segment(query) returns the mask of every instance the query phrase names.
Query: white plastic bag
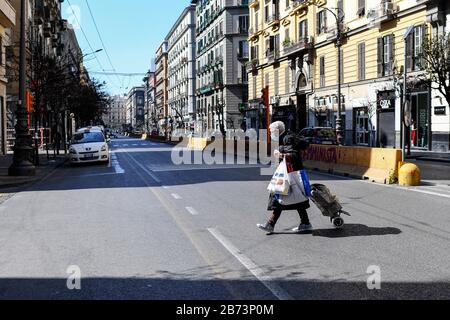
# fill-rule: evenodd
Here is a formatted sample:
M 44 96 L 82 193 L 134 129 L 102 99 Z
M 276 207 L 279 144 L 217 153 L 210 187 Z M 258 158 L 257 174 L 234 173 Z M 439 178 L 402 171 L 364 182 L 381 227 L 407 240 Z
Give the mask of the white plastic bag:
M 272 178 L 267 190 L 273 194 L 284 195 L 288 195 L 289 193 L 290 187 L 289 176 L 287 168 L 286 162 L 285 160 L 280 163 L 280 164 Z
M 302 180 L 301 171 L 297 171 L 295 172 L 289 173 L 290 189 L 288 195 L 277 195 L 277 199 L 280 204 L 286 206 L 298 204 L 302 203 L 308 200 L 308 197 L 305 190 L 304 184 Z

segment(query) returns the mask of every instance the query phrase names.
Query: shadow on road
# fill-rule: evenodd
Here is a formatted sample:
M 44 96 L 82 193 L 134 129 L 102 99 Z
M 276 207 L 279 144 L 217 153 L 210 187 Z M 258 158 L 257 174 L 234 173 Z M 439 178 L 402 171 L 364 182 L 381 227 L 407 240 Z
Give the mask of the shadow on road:
M 131 299 L 142 300 L 224 300 L 250 299 L 275 300 L 274 296 L 257 280 L 202 280 L 166 278 L 87 278 L 81 280 L 81 290 L 67 290 L 66 279 L 56 279 L 0 279 L 0 299 L 75 300 L 127 300 Z M 390 282 L 384 281 L 381 285 L 381 290 L 368 290 L 365 280 L 357 281 L 334 280 L 326 281 L 304 280 L 274 280 L 275 283 L 287 291 L 294 299 L 303 300 L 310 300 L 314 299 L 323 300 L 368 300 L 427 299 L 450 299 L 450 282 Z M 225 287 L 241 290 L 242 297 L 230 293 Z M 259 294 L 247 296 L 248 292 L 258 288 Z
M 317 230 L 300 233 L 294 233 L 287 230 L 283 232 L 277 232 L 272 235 L 295 235 L 299 236 L 306 235 L 311 235 L 319 237 L 334 238 L 358 237 L 371 236 L 396 235 L 403 233 L 400 229 L 391 227 L 383 227 L 377 228 L 364 225 L 360 224 L 346 224 L 343 229 L 317 229 Z

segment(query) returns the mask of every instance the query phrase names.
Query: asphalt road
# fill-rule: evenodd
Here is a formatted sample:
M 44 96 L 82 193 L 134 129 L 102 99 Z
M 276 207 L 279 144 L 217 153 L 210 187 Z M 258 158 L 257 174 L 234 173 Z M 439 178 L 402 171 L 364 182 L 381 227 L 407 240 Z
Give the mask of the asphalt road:
M 292 211 L 284 213 L 277 227 L 278 234 L 268 236 L 255 227 L 268 218 L 266 186 L 270 177 L 261 175 L 259 166 L 251 165 L 174 165 L 171 160 L 172 145 L 120 138 L 111 142 L 112 161 L 110 165 L 63 166 L 44 181 L 12 196 L 0 205 L 0 298 L 32 299 L 317 299 L 450 299 L 450 187 L 432 186 L 409 188 L 382 185 L 316 173 L 311 174 L 313 182 L 324 183 L 336 192 L 347 210 L 352 214 L 343 230 L 335 230 L 329 221 L 314 206 L 309 210 L 314 229 L 312 233 L 297 235 L 286 232 L 298 224 L 298 215 Z M 68 266 L 78 266 L 81 276 L 81 290 L 68 290 Z M 368 290 L 369 270 L 380 270 L 381 290 Z

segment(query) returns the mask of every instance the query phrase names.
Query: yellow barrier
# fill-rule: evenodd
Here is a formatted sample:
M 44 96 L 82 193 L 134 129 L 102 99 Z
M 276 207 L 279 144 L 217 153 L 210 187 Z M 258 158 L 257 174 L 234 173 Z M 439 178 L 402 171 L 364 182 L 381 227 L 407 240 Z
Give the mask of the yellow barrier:
M 308 168 L 360 178 L 386 184 L 391 184 L 396 182 L 398 178 L 398 164 L 401 160 L 401 150 L 393 149 L 370 148 L 362 147 L 328 146 L 324 145 L 311 145 L 310 148 L 302 153 L 303 159 L 306 167 Z
M 207 144 L 208 143 L 207 138 L 196 138 L 190 137 L 188 143 L 187 148 L 190 150 L 202 150 L 206 148 Z

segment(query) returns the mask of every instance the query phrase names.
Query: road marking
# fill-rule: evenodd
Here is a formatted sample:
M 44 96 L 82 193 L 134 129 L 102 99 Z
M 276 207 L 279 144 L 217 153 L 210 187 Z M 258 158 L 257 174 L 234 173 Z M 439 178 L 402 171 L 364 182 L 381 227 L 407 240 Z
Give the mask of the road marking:
M 194 208 L 190 207 L 186 207 L 186 210 L 192 215 L 199 215 L 199 214 Z
M 448 194 L 443 194 L 435 192 L 424 190 L 419 189 L 405 188 L 398 188 L 401 189 L 411 191 L 417 192 L 425 194 L 433 195 L 446 198 L 450 198 L 450 195 Z
M 171 195 L 174 199 L 179 200 L 183 199 L 182 198 L 181 196 L 175 193 L 172 193 Z
M 284 290 L 275 283 L 269 276 L 265 275 L 265 272 L 259 267 L 249 258 L 246 256 L 227 239 L 215 228 L 208 228 L 207 230 L 241 263 L 247 269 L 265 286 L 280 300 L 293 300 L 293 298 Z
M 399 190 L 408 191 L 412 191 L 420 193 L 432 195 L 446 198 L 450 198 L 450 195 L 436 192 L 429 191 L 421 189 L 416 189 L 409 187 L 404 187 L 396 185 L 392 185 L 377 183 L 372 182 L 364 180 L 355 179 L 343 176 L 326 173 L 322 172 L 312 171 L 312 173 L 325 176 L 342 178 L 340 179 L 344 180 L 348 180 L 357 181 L 363 183 L 387 188 L 391 188 Z M 421 186 L 424 187 L 428 187 L 426 186 Z
M 115 153 L 112 153 L 110 159 L 110 165 L 114 167 L 115 174 L 124 174 L 125 172 L 125 170 L 121 167 L 117 157 Z
M 170 187 L 168 186 L 162 186 L 163 189 L 170 189 Z
M 239 165 L 224 167 L 226 166 L 216 166 L 200 167 L 200 165 L 197 166 L 199 167 L 191 167 L 183 168 L 182 166 L 178 167 L 173 167 L 157 168 L 153 167 L 152 171 L 157 172 L 178 171 L 188 171 L 209 170 L 218 170 L 237 169 L 258 168 L 264 168 L 264 166 L 256 165 L 253 166 L 251 165 L 244 166 L 244 165 L 239 166 Z
M 149 170 L 144 166 L 138 162 L 135 158 L 128 153 L 126 153 L 129 158 L 145 172 L 157 183 L 161 183 L 161 180 L 157 177 Z

